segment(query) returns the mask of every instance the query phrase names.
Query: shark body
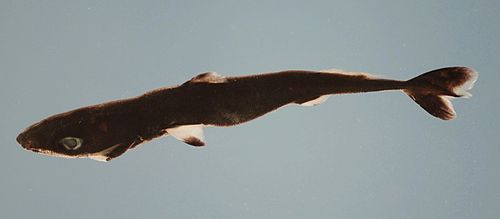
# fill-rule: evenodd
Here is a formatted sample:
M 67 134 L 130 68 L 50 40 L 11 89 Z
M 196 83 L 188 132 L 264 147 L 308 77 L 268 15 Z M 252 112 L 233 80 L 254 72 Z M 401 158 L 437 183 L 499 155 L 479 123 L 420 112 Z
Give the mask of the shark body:
M 377 78 L 365 73 L 349 73 L 337 71 L 316 71 L 292 70 L 239 77 L 224 77 L 212 72 L 203 73 L 179 86 L 157 89 L 136 97 L 84 107 L 52 116 L 30 126 L 17 136 L 17 140 L 24 149 L 47 155 L 71 158 L 86 157 L 102 161 L 108 161 L 121 155 L 130 149 L 146 141 L 168 134 L 190 145 L 197 146 L 204 146 L 203 128 L 207 126 L 231 126 L 247 122 L 289 104 L 299 104 L 307 106 L 313 106 L 325 101 L 328 96 L 337 94 L 356 93 L 389 90 L 402 90 L 433 116 L 446 120 L 453 119 L 456 115 L 449 99 L 453 97 L 470 97 L 469 91 L 477 78 L 477 73 L 468 67 L 448 67 L 431 71 L 407 81 L 393 80 Z

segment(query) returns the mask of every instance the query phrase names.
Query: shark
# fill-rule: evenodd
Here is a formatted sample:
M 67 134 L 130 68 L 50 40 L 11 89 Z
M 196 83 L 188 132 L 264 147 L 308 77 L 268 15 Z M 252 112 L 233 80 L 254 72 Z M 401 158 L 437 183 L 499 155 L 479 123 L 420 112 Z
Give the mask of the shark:
M 24 129 L 15 139 L 26 150 L 49 156 L 71 158 L 88 158 L 100 161 L 109 161 L 121 155 L 140 144 L 162 136 L 169 135 L 192 146 L 200 147 L 205 145 L 203 128 L 213 126 L 221 127 L 238 125 L 255 119 L 286 105 L 295 104 L 306 106 L 314 106 L 323 102 L 332 95 L 394 90 L 403 92 L 407 95 L 431 115 L 443 120 L 450 120 L 457 117 L 450 100 L 454 98 L 467 98 L 471 96 L 469 91 L 478 77 L 478 73 L 471 68 L 458 66 L 441 68 L 429 71 L 409 80 L 394 80 L 377 77 L 367 73 L 348 72 L 337 70 L 319 71 L 291 70 L 234 77 L 226 77 L 213 72 L 202 73 L 177 86 L 160 88 L 134 97 L 83 107 L 48 117 Z

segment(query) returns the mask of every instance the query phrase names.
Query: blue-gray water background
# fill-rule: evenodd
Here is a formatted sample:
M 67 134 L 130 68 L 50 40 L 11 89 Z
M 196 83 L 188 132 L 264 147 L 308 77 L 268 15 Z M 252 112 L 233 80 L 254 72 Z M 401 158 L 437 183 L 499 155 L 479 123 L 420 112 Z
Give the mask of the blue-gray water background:
M 500 213 L 500 88 L 500 1 L 492 0 L 354 1 L 27 1 L 1 0 L 0 5 L 0 141 L 0 218 L 363 218 L 497 218 Z M 193 148 L 168 136 L 146 143 L 107 164 L 85 159 L 66 159 L 41 156 L 21 149 L 15 141 L 16 135 L 28 125 L 52 114 L 95 103 L 134 96 L 155 88 L 179 84 L 203 71 L 216 71 L 223 75 L 239 75 L 288 69 L 320 70 L 333 68 L 368 72 L 396 79 L 408 79 L 430 69 L 457 65 L 473 67 L 481 74 L 470 99 L 454 101 L 458 117 L 452 121 L 443 121 L 431 117 L 401 92 L 389 92 L 335 96 L 316 108 L 289 106 L 250 123 L 230 128 L 209 128 L 205 130 L 207 148 Z

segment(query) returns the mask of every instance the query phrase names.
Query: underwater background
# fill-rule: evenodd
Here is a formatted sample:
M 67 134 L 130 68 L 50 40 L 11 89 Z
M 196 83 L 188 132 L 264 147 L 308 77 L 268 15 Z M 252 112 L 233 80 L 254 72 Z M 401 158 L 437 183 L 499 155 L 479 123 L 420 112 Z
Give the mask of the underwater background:
M 357 1 L 135 1 L 27 1 L 1 0 L 0 5 L 0 177 L 0 218 L 372 218 L 497 218 L 500 213 L 500 61 L 500 1 L 489 0 Z M 16 135 L 29 125 L 53 114 L 96 103 L 139 95 L 155 88 L 178 85 L 202 72 L 215 71 L 222 75 L 233 76 L 292 69 L 322 70 L 331 68 L 366 72 L 394 79 L 408 79 L 427 71 L 446 66 L 466 66 L 476 69 L 480 76 L 471 92 L 473 98 L 453 100 L 458 117 L 451 121 L 442 121 L 429 115 L 401 91 L 332 96 L 323 104 L 313 107 L 288 106 L 249 123 L 233 127 L 205 129 L 206 148 L 193 148 L 171 137 L 163 137 L 141 145 L 107 164 L 88 159 L 67 159 L 42 156 L 22 149 L 15 140 Z

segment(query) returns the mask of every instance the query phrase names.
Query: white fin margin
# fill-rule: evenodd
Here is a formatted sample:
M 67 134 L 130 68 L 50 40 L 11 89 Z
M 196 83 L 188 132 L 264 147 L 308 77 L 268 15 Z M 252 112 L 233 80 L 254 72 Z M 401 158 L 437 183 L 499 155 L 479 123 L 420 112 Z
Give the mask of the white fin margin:
M 473 97 L 471 96 L 473 95 L 468 92 L 467 91 L 473 88 L 475 82 L 477 81 L 478 77 L 478 73 L 472 69 L 468 72 L 470 79 L 461 85 L 454 88 L 453 91 L 454 92 L 458 95 L 461 95 L 462 98 L 468 98 Z
M 195 125 L 187 125 L 170 128 L 166 129 L 167 133 L 171 135 L 175 138 L 193 146 L 204 146 L 204 140 L 203 125 L 199 124 Z
M 324 95 L 322 96 L 321 96 L 317 98 L 300 104 L 302 106 L 313 106 L 318 105 L 324 102 L 328 99 L 329 96 L 328 95 Z
M 453 106 L 451 102 L 451 98 L 452 99 L 454 98 L 450 96 L 439 96 L 443 101 L 444 103 L 451 115 L 451 119 L 452 118 L 456 117 L 456 111 L 455 111 Z

